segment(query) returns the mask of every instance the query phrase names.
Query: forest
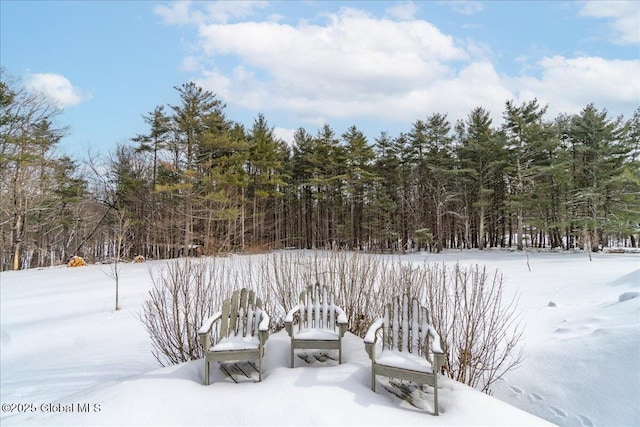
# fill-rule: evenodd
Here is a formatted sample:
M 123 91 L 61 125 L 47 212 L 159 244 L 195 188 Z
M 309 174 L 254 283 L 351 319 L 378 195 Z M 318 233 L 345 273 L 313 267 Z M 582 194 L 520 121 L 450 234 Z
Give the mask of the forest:
M 60 153 L 57 147 L 70 130 L 59 123 L 61 112 L 44 94 L 30 92 L 3 69 L 0 80 L 0 271 L 57 265 L 76 255 L 95 263 L 131 259 L 139 255 L 155 259 L 235 253 L 251 253 L 287 248 L 337 248 L 374 252 L 438 251 L 454 248 L 539 248 L 596 251 L 613 246 L 638 247 L 640 232 L 640 106 L 631 117 L 611 117 L 607 110 L 590 103 L 578 113 L 548 117 L 547 108 L 535 99 L 521 103 L 506 99 L 501 125 L 494 125 L 488 111 L 480 105 L 453 124 L 443 112 L 426 112 L 397 136 L 383 131 L 371 142 L 355 124 L 340 133 L 326 123 L 313 135 L 301 126 L 296 130 L 292 144 L 277 138 L 264 115 L 258 114 L 250 128 L 225 116 L 225 104 L 213 93 L 190 82 L 174 88 L 180 97 L 177 105 L 150 106 L 150 112 L 140 114 L 148 131 L 118 145 L 103 157 L 89 153 L 82 161 Z

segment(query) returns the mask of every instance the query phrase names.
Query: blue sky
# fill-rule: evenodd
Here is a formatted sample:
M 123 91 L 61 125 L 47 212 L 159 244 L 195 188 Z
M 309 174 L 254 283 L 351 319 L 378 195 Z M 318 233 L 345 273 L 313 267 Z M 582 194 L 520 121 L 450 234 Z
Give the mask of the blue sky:
M 577 113 L 589 103 L 629 118 L 640 104 L 640 2 L 509 1 L 349 2 L 294 1 L 267 2 L 39 1 L 0 0 L 0 65 L 30 88 L 48 93 L 63 110 L 59 123 L 70 126 L 70 134 L 61 142 L 61 150 L 80 159 L 89 150 L 104 154 L 148 129 L 141 117 L 160 105 L 178 103 L 175 87 L 191 80 L 212 91 L 226 104 L 227 117 L 249 127 L 261 112 L 280 137 L 289 141 L 294 130 L 302 126 L 313 135 L 326 122 L 339 135 L 355 123 L 372 142 L 383 130 L 394 136 L 411 129 L 411 124 L 433 113 L 447 114 L 452 123 L 467 116 L 474 107 L 481 106 L 490 111 L 495 124 L 500 124 L 505 100 L 524 102 L 536 97 L 542 105 L 548 104 L 548 120 L 560 113 Z

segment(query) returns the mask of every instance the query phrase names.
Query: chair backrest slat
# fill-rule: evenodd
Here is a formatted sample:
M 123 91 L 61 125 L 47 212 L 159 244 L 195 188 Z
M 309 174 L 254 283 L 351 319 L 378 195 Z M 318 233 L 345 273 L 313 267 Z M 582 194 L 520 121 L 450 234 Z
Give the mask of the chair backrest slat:
M 306 326 L 308 328 L 312 328 L 312 321 L 313 317 L 312 308 L 312 290 L 308 288 L 308 292 L 306 294 L 306 309 L 307 313 Z
M 333 293 L 329 293 L 329 315 L 328 313 L 329 319 L 329 329 L 335 329 L 335 316 L 336 316 L 334 296 Z
M 230 300 L 226 299 L 223 303 L 220 330 L 220 338 L 225 338 L 228 334 L 229 320 L 230 304 Z
M 420 305 L 419 299 L 411 298 L 408 295 L 394 296 L 391 303 L 387 304 L 384 308 L 382 331 L 383 335 L 382 345 L 384 349 L 388 349 L 422 355 L 427 347 L 429 334 L 428 310 Z
M 391 313 L 391 309 L 392 305 L 387 303 L 384 308 L 383 332 L 383 349 L 392 349 L 393 347 L 390 330 Z
M 326 287 L 321 288 L 322 294 L 322 309 L 320 315 L 320 328 L 328 328 L 329 323 L 328 322 L 328 310 L 327 295 L 327 291 Z
M 400 301 L 399 297 L 395 297 L 393 300 L 392 322 L 391 326 L 392 330 L 392 335 L 391 348 L 398 349 L 399 343 L 400 330 L 399 321 L 400 321 L 399 314 L 399 306 Z
M 253 336 L 254 334 L 254 323 L 255 310 L 252 304 L 247 307 L 247 312 L 246 329 L 245 336 Z
M 429 346 L 429 333 L 428 312 L 427 308 L 423 307 L 422 306 L 421 329 L 421 351 L 425 351 Z
M 321 328 L 320 321 L 319 298 L 319 287 L 317 284 L 313 289 L 312 296 L 313 294 L 313 301 L 311 302 L 312 308 L 314 315 L 314 320 L 313 327 L 316 328 Z
M 299 315 L 300 319 L 299 324 L 300 330 L 308 328 L 327 329 L 335 329 L 337 313 L 335 303 L 335 296 L 328 287 L 317 284 L 308 286 L 306 290 L 301 292 L 299 297 L 300 303 Z
M 224 300 L 222 306 L 222 313 L 220 322 L 219 339 L 231 336 L 254 336 L 258 335 L 260 322 L 262 317 L 262 303 L 253 290 L 242 289 L 234 291 L 231 297 Z
M 402 320 L 401 325 L 402 328 L 401 333 L 402 339 L 402 343 L 400 351 L 408 351 L 410 329 L 409 328 L 409 309 L 408 296 L 405 294 L 402 299 L 402 314 L 401 312 Z
M 420 322 L 420 309 L 418 300 L 416 298 L 412 298 L 411 321 L 411 345 L 409 351 L 412 352 L 419 352 L 420 344 L 420 329 L 421 331 Z
M 230 304 L 229 319 L 229 335 L 236 335 L 237 333 L 238 301 L 240 296 L 237 290 L 233 292 Z

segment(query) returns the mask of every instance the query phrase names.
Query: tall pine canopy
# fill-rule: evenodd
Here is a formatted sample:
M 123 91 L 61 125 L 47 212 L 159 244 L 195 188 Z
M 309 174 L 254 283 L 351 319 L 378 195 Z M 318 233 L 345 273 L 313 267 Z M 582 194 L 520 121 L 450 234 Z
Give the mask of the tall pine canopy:
M 91 154 L 84 163 L 56 153 L 56 146 L 69 130 L 59 123 L 60 112 L 46 96 L 30 92 L 3 71 L 0 81 L 0 270 L 61 264 L 75 254 L 93 261 L 135 257 L 160 258 L 291 248 L 341 248 L 375 252 L 440 251 L 453 248 L 556 248 L 595 251 L 605 247 L 638 246 L 640 215 L 640 108 L 629 118 L 610 116 L 607 111 L 590 104 L 577 114 L 561 114 L 552 118 L 536 99 L 522 103 L 506 100 L 501 125 L 493 124 L 491 112 L 478 105 L 464 119 L 451 123 L 446 113 L 428 112 L 396 136 L 383 131 L 372 140 L 355 124 L 341 131 L 326 123 L 313 132 L 300 126 L 289 143 L 278 138 L 274 127 L 262 113 L 247 127 L 228 118 L 222 101 L 214 93 L 190 82 L 174 88 L 179 96 L 176 105 L 159 105 L 141 117 L 148 130 L 120 144 L 103 158 Z

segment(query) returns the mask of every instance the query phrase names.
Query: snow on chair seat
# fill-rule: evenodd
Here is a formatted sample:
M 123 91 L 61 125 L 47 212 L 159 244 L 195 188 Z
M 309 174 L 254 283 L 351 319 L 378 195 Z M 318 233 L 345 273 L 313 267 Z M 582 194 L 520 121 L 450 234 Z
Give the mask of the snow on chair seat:
M 285 327 L 291 339 L 290 356 L 290 367 L 294 368 L 294 349 L 333 349 L 338 350 L 340 365 L 342 361 L 342 338 L 347 328 L 347 317 L 343 310 L 335 304 L 335 296 L 327 287 L 317 284 L 313 286 L 308 286 L 306 291 L 301 292 L 299 299 L 300 303 L 289 311 L 285 319 Z M 297 329 L 293 326 L 297 320 Z
M 331 341 L 335 341 L 340 339 L 339 333 L 333 330 L 321 329 L 306 329 L 295 333 L 295 340 L 316 340 Z
M 410 353 L 387 350 L 376 356 L 376 364 L 396 368 L 397 368 L 409 371 L 421 372 L 431 374 L 433 373 L 432 365 L 424 358 Z
M 371 325 L 364 339 L 365 348 L 372 362 L 371 379 L 371 388 L 375 393 L 376 385 L 376 375 L 391 377 L 432 386 L 434 391 L 434 415 L 439 415 L 437 381 L 438 373 L 444 362 L 444 358 L 439 335 L 429 323 L 427 308 L 421 306 L 416 298 L 412 298 L 409 306 L 409 296 L 405 294 L 393 298 L 392 303 L 387 304 L 384 309 L 384 317 L 377 320 Z
M 206 320 L 198 332 L 204 350 L 205 368 L 205 385 L 209 385 L 210 362 L 220 362 L 244 360 L 258 360 L 258 381 L 262 381 L 262 361 L 264 354 L 264 347 L 269 335 L 269 324 L 270 318 L 262 308 L 262 303 L 252 290 L 242 289 L 233 292 L 232 296 L 224 301 L 222 305 L 222 310 Z
M 210 351 L 216 352 L 217 351 L 240 351 L 244 350 L 257 349 L 260 344 L 259 339 L 256 337 L 231 336 L 226 338 L 221 339 L 217 344 L 211 347 Z

